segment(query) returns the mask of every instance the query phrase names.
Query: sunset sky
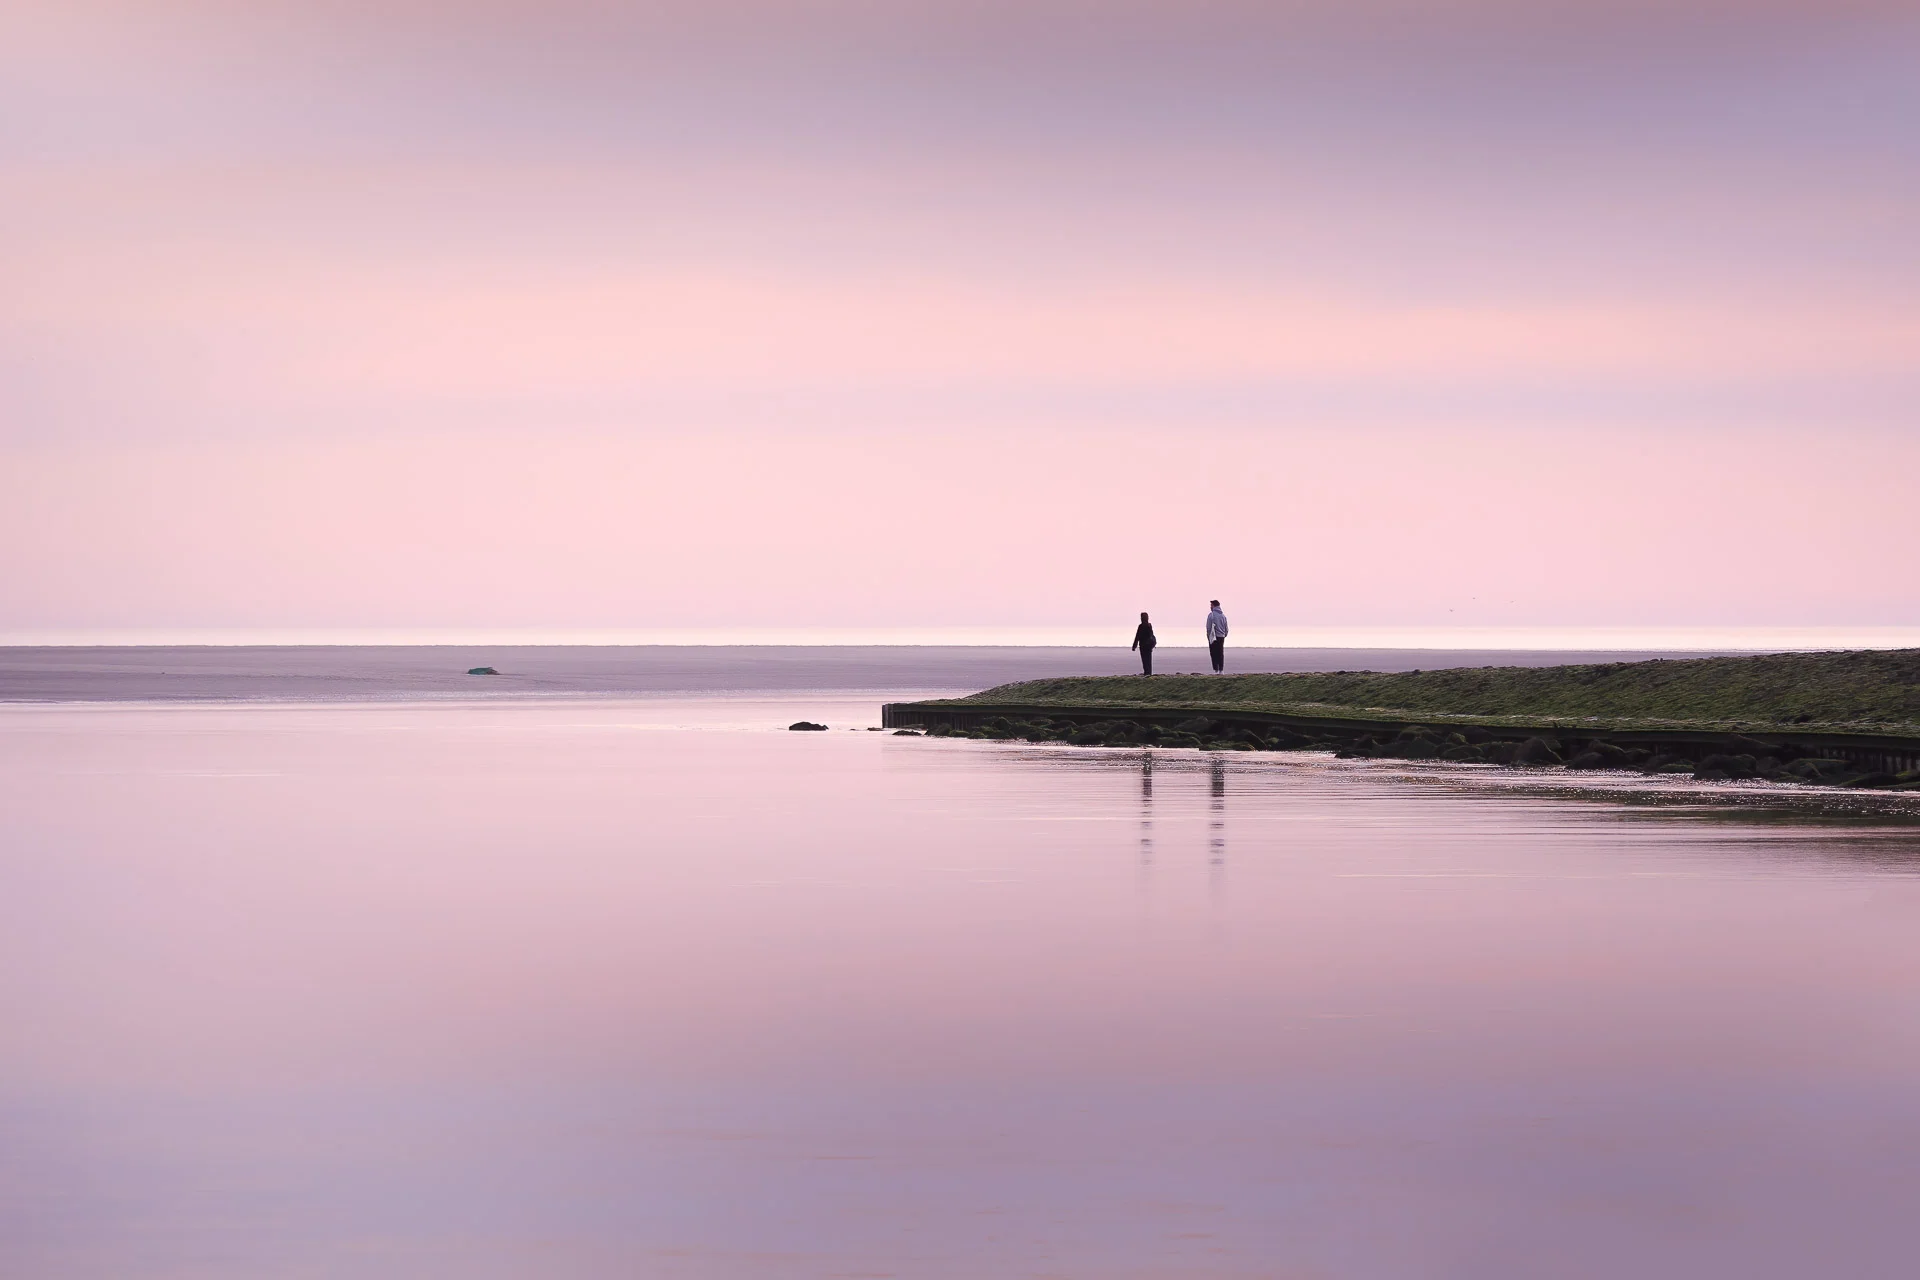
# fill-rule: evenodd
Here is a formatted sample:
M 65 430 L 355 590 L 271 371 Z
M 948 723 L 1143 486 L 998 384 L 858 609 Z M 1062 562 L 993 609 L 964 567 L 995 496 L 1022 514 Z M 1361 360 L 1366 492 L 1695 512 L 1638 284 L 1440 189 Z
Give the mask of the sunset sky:
M 1196 620 L 1213 595 L 1253 627 L 1920 627 L 1920 74 L 1920 11 L 1910 2 L 1020 3 L 126 3 L 12 0 L 0 28 L 0 638 L 117 632 L 408 630 L 1040 629 L 1119 625 L 1143 607 Z

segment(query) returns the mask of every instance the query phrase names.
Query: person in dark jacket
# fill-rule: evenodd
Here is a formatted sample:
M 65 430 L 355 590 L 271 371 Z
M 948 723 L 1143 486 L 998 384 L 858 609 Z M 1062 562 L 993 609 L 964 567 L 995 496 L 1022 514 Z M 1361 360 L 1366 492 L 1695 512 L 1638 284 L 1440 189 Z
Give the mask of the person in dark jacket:
M 1140 621 L 1131 647 L 1139 652 L 1144 675 L 1152 676 L 1152 654 L 1157 641 L 1147 613 L 1141 612 Z

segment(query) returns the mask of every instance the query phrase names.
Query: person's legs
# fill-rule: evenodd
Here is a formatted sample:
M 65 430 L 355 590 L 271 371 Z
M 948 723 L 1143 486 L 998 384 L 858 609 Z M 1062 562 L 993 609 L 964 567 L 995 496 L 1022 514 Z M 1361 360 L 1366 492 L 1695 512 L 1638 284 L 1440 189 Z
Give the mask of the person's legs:
M 1140 656 L 1142 664 L 1143 675 L 1150 676 L 1152 672 L 1152 646 L 1142 646 L 1140 650 Z
M 1214 673 L 1219 674 L 1224 671 L 1224 638 L 1209 641 L 1209 649 Z

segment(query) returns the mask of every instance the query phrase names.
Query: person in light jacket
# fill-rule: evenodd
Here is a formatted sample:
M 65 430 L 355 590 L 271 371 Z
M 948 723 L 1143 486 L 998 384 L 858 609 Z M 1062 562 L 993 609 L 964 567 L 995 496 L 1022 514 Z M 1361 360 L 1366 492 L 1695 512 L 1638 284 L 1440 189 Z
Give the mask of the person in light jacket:
M 1218 600 L 1210 600 L 1211 610 L 1206 619 L 1206 636 L 1214 674 L 1222 674 L 1224 669 L 1224 642 L 1228 632 L 1228 622 Z
M 1140 622 L 1135 634 L 1131 648 L 1139 652 L 1144 676 L 1152 676 L 1152 654 L 1157 641 L 1147 612 L 1140 613 Z

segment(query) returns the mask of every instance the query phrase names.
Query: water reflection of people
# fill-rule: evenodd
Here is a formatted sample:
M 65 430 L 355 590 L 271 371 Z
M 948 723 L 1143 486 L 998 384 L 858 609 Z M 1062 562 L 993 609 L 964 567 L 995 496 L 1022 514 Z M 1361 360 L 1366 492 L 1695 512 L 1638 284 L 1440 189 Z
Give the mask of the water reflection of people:
M 1142 753 L 1140 788 L 1141 805 L 1140 812 L 1140 859 L 1143 867 L 1152 864 L 1153 851 L 1153 755 L 1150 751 Z
M 1210 761 L 1209 850 L 1209 864 L 1216 868 L 1224 867 L 1226 851 L 1226 761 L 1216 754 Z

